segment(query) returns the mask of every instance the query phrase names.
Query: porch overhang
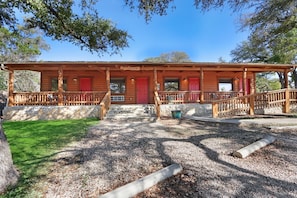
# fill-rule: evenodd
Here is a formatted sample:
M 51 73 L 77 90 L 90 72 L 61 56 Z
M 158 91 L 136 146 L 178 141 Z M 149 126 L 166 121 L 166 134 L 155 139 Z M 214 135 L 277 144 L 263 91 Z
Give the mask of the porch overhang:
M 111 71 L 147 71 L 151 70 L 164 71 L 199 71 L 203 69 L 205 71 L 228 71 L 241 72 L 245 70 L 252 72 L 262 72 L 271 71 L 280 72 L 289 71 L 295 68 L 296 66 L 292 64 L 278 64 L 256 63 L 222 63 L 200 62 L 189 62 L 175 63 L 167 62 L 163 63 L 145 62 L 121 62 L 87 61 L 42 61 L 38 62 L 20 62 L 10 63 L 12 62 L 3 63 L 6 69 L 11 71 L 16 70 L 29 70 L 42 72 L 43 71 L 54 70 L 58 70 L 62 66 L 63 70 L 105 70 L 109 69 Z

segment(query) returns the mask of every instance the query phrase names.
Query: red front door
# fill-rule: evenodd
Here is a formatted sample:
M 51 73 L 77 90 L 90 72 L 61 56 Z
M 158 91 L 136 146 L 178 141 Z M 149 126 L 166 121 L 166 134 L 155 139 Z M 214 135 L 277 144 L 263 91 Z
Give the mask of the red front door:
M 189 78 L 189 91 L 199 91 L 200 89 L 200 82 L 199 78 Z M 196 92 L 192 92 L 191 94 L 190 92 L 189 100 L 193 102 L 198 101 L 199 99 L 199 94 L 198 92 L 194 93 Z
M 80 78 L 80 91 L 91 91 L 92 87 L 91 89 L 91 78 Z
M 148 78 L 137 78 L 136 81 L 136 103 L 139 104 L 148 104 L 149 100 L 148 98 L 149 90 L 148 82 Z

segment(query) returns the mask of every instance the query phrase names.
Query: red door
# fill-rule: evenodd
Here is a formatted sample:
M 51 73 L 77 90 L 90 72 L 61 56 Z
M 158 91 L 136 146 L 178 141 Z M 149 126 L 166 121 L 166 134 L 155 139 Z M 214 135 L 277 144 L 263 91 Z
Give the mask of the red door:
M 80 91 L 91 91 L 91 78 L 80 78 Z
M 137 78 L 136 81 L 136 103 L 139 104 L 148 104 L 149 100 L 148 98 L 149 90 L 148 82 L 148 78 Z
M 80 86 L 80 91 L 84 92 L 89 91 L 91 91 L 92 87 L 91 89 L 91 78 L 80 78 L 79 84 Z M 80 97 L 80 101 L 84 101 L 84 103 L 86 103 L 92 101 L 92 94 L 88 93 L 82 93 Z
M 199 78 L 189 78 L 189 91 L 199 91 L 200 89 L 200 82 Z M 194 102 L 199 100 L 199 92 L 192 92 L 194 93 L 190 93 L 189 98 L 190 101 Z

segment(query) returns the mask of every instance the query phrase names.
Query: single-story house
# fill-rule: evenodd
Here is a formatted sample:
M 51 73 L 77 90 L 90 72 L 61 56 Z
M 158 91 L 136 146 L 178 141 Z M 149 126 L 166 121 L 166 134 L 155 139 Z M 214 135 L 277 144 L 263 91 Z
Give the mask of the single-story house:
M 221 63 L 211 63 L 193 62 L 171 63 L 135 62 L 80 62 L 48 61 L 44 62 L 34 62 L 4 63 L 4 67 L 9 71 L 8 107 L 37 105 L 48 106 L 69 106 L 100 105 L 102 106 L 100 117 L 102 118 L 111 104 L 155 104 L 158 115 L 158 106 L 164 104 L 205 103 L 256 94 L 255 82 L 256 78 L 256 73 L 263 72 L 283 72 L 285 77 L 285 85 L 288 89 L 288 72 L 295 67 L 290 64 Z M 14 91 L 14 70 L 27 70 L 40 72 L 41 76 L 40 83 L 41 81 L 40 91 L 35 93 L 30 92 L 20 93 Z

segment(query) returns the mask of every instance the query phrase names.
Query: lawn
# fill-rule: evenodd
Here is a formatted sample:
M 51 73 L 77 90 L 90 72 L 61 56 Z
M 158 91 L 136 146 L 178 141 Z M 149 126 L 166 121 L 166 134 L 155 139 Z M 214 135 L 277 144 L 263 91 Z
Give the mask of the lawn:
M 26 197 L 28 192 L 30 191 L 30 187 L 40 178 L 46 175 L 48 167 L 52 158 L 59 149 L 73 141 L 81 139 L 86 133 L 89 126 L 96 124 L 99 120 L 91 119 L 85 119 L 81 120 L 70 120 L 48 121 L 33 121 L 11 122 L 4 122 L 3 127 L 8 140 L 13 157 L 14 163 L 21 174 L 21 178 L 16 188 L 10 190 L 5 194 L 0 197 Z

